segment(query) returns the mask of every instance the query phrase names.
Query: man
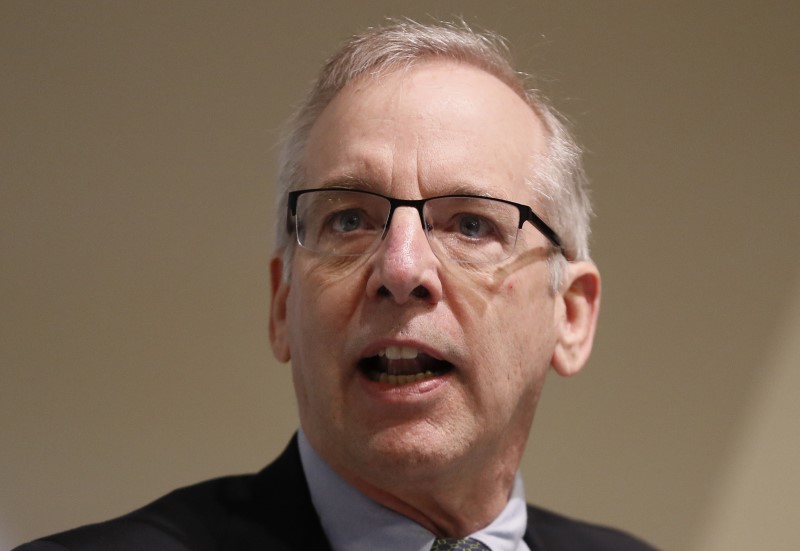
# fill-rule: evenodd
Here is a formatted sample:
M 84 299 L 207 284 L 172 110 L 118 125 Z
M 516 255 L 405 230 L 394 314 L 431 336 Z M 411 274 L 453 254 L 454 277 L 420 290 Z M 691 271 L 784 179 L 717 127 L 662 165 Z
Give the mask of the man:
M 272 292 L 270 339 L 277 359 L 291 363 L 302 428 L 282 456 L 258 475 L 223 478 L 179 490 L 125 517 L 36 541 L 22 549 L 254 549 L 415 550 L 441 549 L 544 550 L 638 550 L 650 547 L 617 531 L 579 523 L 525 504 L 524 491 L 517 471 L 548 368 L 566 377 L 579 372 L 590 354 L 599 305 L 600 277 L 587 249 L 589 207 L 578 150 L 550 107 L 524 86 L 497 38 L 455 26 L 401 22 L 354 37 L 330 60 L 292 122 L 281 161 L 277 251 L 271 262 Z

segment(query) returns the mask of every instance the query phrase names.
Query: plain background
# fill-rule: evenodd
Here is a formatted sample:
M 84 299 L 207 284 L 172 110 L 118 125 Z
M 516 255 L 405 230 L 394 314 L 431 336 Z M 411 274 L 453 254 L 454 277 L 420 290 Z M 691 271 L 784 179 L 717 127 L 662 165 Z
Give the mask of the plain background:
M 548 382 L 523 465 L 529 499 L 567 514 L 627 528 L 666 550 L 797 549 L 800 502 L 800 400 L 800 278 L 799 155 L 800 3 L 792 1 L 474 1 L 228 2 L 7 1 L 0 3 L 0 301 L 0 549 L 43 534 L 127 512 L 180 485 L 223 474 L 256 471 L 281 451 L 297 424 L 288 366 L 273 361 L 267 338 L 268 280 L 276 142 L 283 122 L 322 61 L 344 37 L 388 16 L 443 17 L 459 14 L 470 24 L 496 30 L 508 37 L 517 61 L 573 123 L 586 152 L 597 207 L 592 250 L 604 276 L 604 298 L 594 357 L 579 377 Z

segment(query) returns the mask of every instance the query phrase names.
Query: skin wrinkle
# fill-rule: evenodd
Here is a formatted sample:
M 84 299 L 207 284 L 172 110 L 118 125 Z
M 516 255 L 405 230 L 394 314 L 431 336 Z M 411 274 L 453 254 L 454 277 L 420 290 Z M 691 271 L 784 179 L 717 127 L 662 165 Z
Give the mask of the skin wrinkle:
M 473 315 L 482 316 L 487 304 L 485 297 L 475 291 L 476 283 L 480 282 L 494 293 L 499 293 L 512 275 L 532 263 L 545 261 L 555 252 L 550 245 L 527 248 L 526 236 L 524 231 L 520 233 L 520 242 L 517 247 L 518 253 L 501 265 L 483 264 L 461 264 L 451 261 L 439 259 L 439 277 L 443 280 L 442 289 L 458 289 L 457 294 L 449 298 L 453 300 L 462 300 L 470 303 Z M 355 277 L 363 266 L 370 262 L 370 255 L 351 257 L 327 256 L 320 258 L 320 264 L 314 269 L 325 270 L 330 273 L 331 283 Z M 425 241 L 424 246 L 430 248 L 421 226 L 417 212 L 410 209 L 398 209 L 409 211 L 415 220 L 409 220 L 407 232 L 411 233 L 417 226 Z M 409 246 L 405 253 L 407 260 L 412 261 L 416 251 Z M 387 236 L 371 254 L 379 254 L 381 248 L 386 247 Z M 393 235 L 396 231 L 397 223 L 393 222 L 388 232 Z M 361 184 L 363 179 L 353 179 Z M 538 230 L 530 229 L 538 235 Z M 369 320 L 362 318 L 365 323 Z M 527 225 L 522 227 L 527 230 Z
M 541 240 L 541 234 L 526 223 L 520 233 L 515 255 L 502 264 L 462 264 L 446 259 L 439 259 L 440 278 L 450 278 L 463 285 L 441 285 L 445 289 L 458 289 L 459 298 L 471 298 L 477 315 L 482 315 L 482 308 L 478 308 L 478 303 L 486 303 L 485 299 L 473 291 L 477 281 L 484 282 L 494 292 L 499 292 L 512 274 L 535 262 L 546 261 L 557 252 L 548 244 L 531 247 L 529 241 Z M 354 257 L 322 257 L 327 261 L 333 263 L 329 267 L 332 277 L 343 279 L 351 277 L 358 269 L 369 261 L 369 255 Z M 373 186 L 358 178 L 351 178 L 351 181 L 359 183 L 353 188 L 372 190 Z M 426 241 L 425 245 L 430 248 L 421 226 L 418 213 L 413 210 L 413 216 Z M 455 193 L 470 193 L 472 189 L 461 186 L 450 192 Z M 408 261 L 414 258 L 414 250 L 409 248 L 406 252 Z M 387 233 L 395 233 L 397 224 L 393 222 Z M 377 245 L 379 249 L 385 246 L 387 237 Z M 415 226 L 411 219 L 409 234 Z M 343 269 L 348 263 L 352 265 L 348 271 Z M 378 254 L 377 250 L 370 254 Z M 411 211 L 413 209 L 398 209 Z
M 456 304 L 464 302 L 469 304 L 469 308 L 461 310 L 464 314 L 469 309 L 469 315 L 482 317 L 488 304 L 486 297 L 475 290 L 476 283 L 480 282 L 493 293 L 501 293 L 513 274 L 523 269 L 531 263 L 545 261 L 552 252 L 552 247 L 543 246 L 526 250 L 512 259 L 506 264 L 497 266 L 491 265 L 458 265 L 454 262 L 441 264 L 439 276 L 448 299 Z M 355 277 L 365 277 L 358 272 L 370 261 L 370 255 L 355 257 L 339 257 L 333 256 L 323 257 L 324 264 L 321 263 L 312 269 L 330 272 L 330 281 L 333 286 L 340 280 L 345 280 Z M 400 335 L 404 317 L 415 317 L 417 308 L 410 310 L 403 308 L 399 313 L 394 329 Z M 362 313 L 359 319 L 367 326 L 370 322 L 371 318 Z M 459 289 L 450 297 L 450 289 Z M 420 303 L 420 307 L 429 308 L 425 303 Z
M 516 254 L 500 266 L 474 267 L 441 260 L 433 254 L 415 209 L 398 208 L 387 236 L 372 255 L 357 258 L 321 257 L 299 247 L 294 252 L 290 279 L 273 284 L 272 343 L 280 360 L 291 359 L 301 423 L 311 445 L 335 471 L 367 495 L 441 535 L 466 535 L 486 525 L 505 506 L 550 363 L 557 353 L 565 309 L 560 295 L 550 292 L 546 259 L 552 250 L 544 236 L 527 223 L 521 233 Z M 405 198 L 416 198 L 449 193 L 455 186 L 470 186 L 487 195 L 533 204 L 533 196 L 526 182 L 531 149 L 545 147 L 541 124 L 525 103 L 495 78 L 473 67 L 438 60 L 416 65 L 413 69 L 345 88 L 334 98 L 313 127 L 307 148 L 306 188 L 342 179 L 366 183 L 382 194 Z M 365 384 L 356 364 L 366 349 L 381 342 L 418 343 L 435 351 L 456 367 L 435 382 L 430 396 L 405 397 L 403 387 L 379 392 Z M 420 284 L 431 292 L 424 298 L 409 293 Z M 274 257 L 272 275 L 281 274 L 280 256 Z M 382 285 L 391 290 L 393 297 L 377 292 Z

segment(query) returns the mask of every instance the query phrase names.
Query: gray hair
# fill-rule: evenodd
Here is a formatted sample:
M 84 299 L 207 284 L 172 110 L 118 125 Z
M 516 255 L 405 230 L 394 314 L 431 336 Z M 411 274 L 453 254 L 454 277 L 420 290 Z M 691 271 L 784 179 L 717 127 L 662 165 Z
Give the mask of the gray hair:
M 532 157 L 532 171 L 529 181 L 539 202 L 540 213 L 561 237 L 570 260 L 589 260 L 588 240 L 591 211 L 587 182 L 582 166 L 581 151 L 560 116 L 536 90 L 526 85 L 530 77 L 515 70 L 511 62 L 509 51 L 502 37 L 490 32 L 475 32 L 464 23 L 423 24 L 409 20 L 392 21 L 385 26 L 373 28 L 346 41 L 336 54 L 326 62 L 313 86 L 289 122 L 283 138 L 283 145 L 279 162 L 277 203 L 276 248 L 284 251 L 284 274 L 288 277 L 288 268 L 294 248 L 286 230 L 286 208 L 288 192 L 301 186 L 304 180 L 304 160 L 306 144 L 312 127 L 334 96 L 351 81 L 365 75 L 376 77 L 394 70 L 408 68 L 419 62 L 435 57 L 449 59 L 474 66 L 494 76 L 507 85 L 528 104 L 544 124 L 547 134 L 547 152 L 544 157 Z M 558 289 L 565 258 L 555 254 L 556 260 L 550 262 L 551 284 Z

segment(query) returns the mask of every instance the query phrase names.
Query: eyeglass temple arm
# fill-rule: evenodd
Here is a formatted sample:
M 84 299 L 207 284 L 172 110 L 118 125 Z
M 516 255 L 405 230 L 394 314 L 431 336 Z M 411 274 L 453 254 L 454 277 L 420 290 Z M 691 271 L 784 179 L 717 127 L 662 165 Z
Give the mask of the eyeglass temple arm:
M 533 211 L 532 209 L 528 209 L 526 219 L 544 235 L 559 251 L 567 260 L 571 260 L 571 259 L 567 252 L 559 235 L 546 223 L 537 215 Z

